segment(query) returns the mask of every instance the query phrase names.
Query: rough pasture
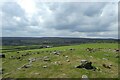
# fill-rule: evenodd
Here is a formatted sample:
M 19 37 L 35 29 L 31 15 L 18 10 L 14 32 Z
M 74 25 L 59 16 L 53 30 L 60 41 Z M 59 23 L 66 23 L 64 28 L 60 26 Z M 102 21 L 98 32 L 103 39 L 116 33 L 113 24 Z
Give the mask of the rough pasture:
M 3 70 L 4 70 L 2 74 L 3 78 L 43 78 L 81 78 L 83 74 L 84 75 L 85 75 L 89 78 L 117 78 L 118 76 L 118 58 L 116 58 L 116 55 L 118 55 L 118 45 L 113 43 L 107 44 L 109 43 L 97 44 L 86 44 L 70 46 L 66 46 L 49 48 L 42 49 L 28 50 L 24 50 L 11 52 L 7 52 L 5 53 L 6 57 L 2 59 Z M 91 69 L 89 70 L 82 68 L 77 68 L 74 66 L 79 66 L 81 61 L 82 60 L 86 60 L 92 62 L 92 66 L 95 66 L 96 70 Z M 90 51 L 88 49 L 89 47 Z

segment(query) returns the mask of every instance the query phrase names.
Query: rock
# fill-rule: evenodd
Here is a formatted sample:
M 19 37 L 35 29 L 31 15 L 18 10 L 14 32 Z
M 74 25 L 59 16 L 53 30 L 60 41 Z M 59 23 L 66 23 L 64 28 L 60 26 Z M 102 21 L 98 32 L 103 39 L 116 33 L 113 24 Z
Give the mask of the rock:
M 44 59 L 44 61 L 50 61 L 50 59 Z
M 76 50 L 74 48 L 70 48 L 69 50 Z
M 10 56 L 9 59 L 14 59 L 15 57 L 14 56 Z
M 106 58 L 101 58 L 104 60 L 109 60 Z
M 43 68 L 47 68 L 47 66 L 43 66 Z
M 44 61 L 50 61 L 50 58 L 47 56 L 45 56 L 44 59 Z
M 92 52 L 93 50 L 93 48 L 87 48 L 86 51 Z
M 28 68 L 32 66 L 28 64 L 27 64 L 25 65 L 24 65 L 20 68 Z
M 45 56 L 44 59 L 49 58 L 48 56 Z
M 36 75 L 40 75 L 40 73 L 33 73 Z
M 81 60 L 81 64 L 78 66 L 76 66 L 76 68 L 80 68 L 91 69 L 95 69 L 93 70 L 97 69 L 93 66 L 92 67 L 92 62 L 85 60 Z
M 17 57 L 17 59 L 21 59 L 21 57 Z
M 55 52 L 57 51 L 53 52 L 53 54 L 58 55 L 60 55 L 60 52 Z
M 17 68 L 19 70 L 22 68 Z
M 97 70 L 100 71 L 100 68 L 96 67 Z
M 105 54 L 103 55 L 108 57 L 110 55 L 107 54 Z
M 120 50 L 119 49 L 115 49 L 115 52 L 120 52 Z
M 63 64 L 59 61 L 55 61 L 54 64 L 57 65 L 61 65 Z
M 90 58 L 93 58 L 93 56 L 90 56 Z
M 68 60 L 65 61 L 70 62 L 69 58 Z
M 0 74 L 3 74 L 5 70 L 6 69 L 1 68 L 0 70 Z
M 89 61 L 85 60 L 81 60 L 80 62 L 83 64 Z
M 0 74 L 3 74 L 2 70 L 0 70 Z
M 28 60 L 31 64 L 31 62 L 35 62 L 36 60 L 36 58 L 29 58 Z
M 112 66 L 112 64 L 109 64 L 109 66 Z
M 111 69 L 111 66 L 106 64 L 102 64 L 103 67 L 106 68 Z
M 0 58 L 5 58 L 5 54 L 0 53 Z
M 67 58 L 68 58 L 68 56 L 64 56 Z
M 82 75 L 82 78 L 88 78 L 87 75 Z

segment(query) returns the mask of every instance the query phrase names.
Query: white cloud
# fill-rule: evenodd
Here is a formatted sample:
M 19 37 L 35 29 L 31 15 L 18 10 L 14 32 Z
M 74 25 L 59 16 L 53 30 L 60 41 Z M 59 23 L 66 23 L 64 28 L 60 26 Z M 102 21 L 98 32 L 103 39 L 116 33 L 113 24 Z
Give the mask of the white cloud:
M 3 11 L 2 10 L 3 16 L 3 36 L 17 36 L 15 37 L 22 36 L 40 36 L 44 37 L 45 36 L 58 37 L 62 36 L 63 37 L 81 37 L 106 38 L 117 38 L 118 34 L 117 17 L 117 3 L 112 3 L 100 2 L 95 3 L 85 2 L 73 2 L 64 2 L 60 3 L 56 2 L 57 3 L 51 2 L 41 2 L 30 0 L 29 1 L 28 3 L 28 0 L 19 0 L 13 3 L 4 3 L 4 5 L 2 5 Z

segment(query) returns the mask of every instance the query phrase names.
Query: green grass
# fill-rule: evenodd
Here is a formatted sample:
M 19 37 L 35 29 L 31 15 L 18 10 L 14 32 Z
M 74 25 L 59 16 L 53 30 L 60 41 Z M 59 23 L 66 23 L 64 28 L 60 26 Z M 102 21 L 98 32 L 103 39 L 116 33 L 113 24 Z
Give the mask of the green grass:
M 82 75 L 86 75 L 90 78 L 117 78 L 118 76 L 118 58 L 115 58 L 115 56 L 117 53 L 113 51 L 113 50 L 118 48 L 118 44 L 112 43 L 97 43 L 93 44 L 84 44 L 71 46 L 67 46 L 48 48 L 43 49 L 25 50 L 19 51 L 20 53 L 15 52 L 17 51 L 11 52 L 6 52 L 6 58 L 3 58 L 2 61 L 4 70 L 5 70 L 3 75 L 1 75 L 5 78 L 81 78 Z M 100 71 L 96 70 L 96 71 L 91 70 L 87 70 L 83 69 L 75 68 L 75 66 L 80 64 L 80 60 L 82 60 L 84 59 L 92 61 L 94 66 L 100 68 Z M 23 69 L 25 68 L 20 69 L 20 70 L 16 68 L 19 68 L 25 64 L 27 64 L 29 58 L 40 58 L 40 59 L 33 62 L 31 67 L 29 68 Z M 26 56 L 22 57 L 22 59 L 21 61 L 16 59 L 9 59 L 10 56 L 20 56 L 23 54 L 27 54 L 25 53 L 30 53 L 31 55 Z M 92 53 L 89 52 L 84 49 L 89 48 L 87 47 L 92 48 L 105 48 L 99 51 L 96 51 Z M 49 51 L 53 51 L 51 52 L 55 51 L 53 50 L 62 51 L 60 55 L 60 56 L 55 55 L 50 53 Z M 113 65 L 111 69 L 104 68 L 102 65 L 104 63 L 111 64 Z M 42 60 L 44 56 L 46 56 L 50 57 L 50 61 L 46 62 Z M 65 61 L 68 59 L 65 56 L 68 56 L 68 58 L 71 61 L 69 62 Z M 58 65 L 54 63 L 57 62 L 58 62 L 62 64 L 63 65 Z M 68 49 L 73 48 L 75 49 L 75 51 L 71 51 Z M 31 53 L 36 53 L 38 52 L 41 54 L 33 54 Z M 106 58 L 109 60 L 104 60 L 101 58 Z M 105 56 L 104 54 L 108 54 L 110 56 Z M 43 68 L 42 66 L 47 66 L 47 68 Z M 109 48 L 111 48 L 112 49 L 108 51 Z M 90 57 L 91 56 L 93 57 Z

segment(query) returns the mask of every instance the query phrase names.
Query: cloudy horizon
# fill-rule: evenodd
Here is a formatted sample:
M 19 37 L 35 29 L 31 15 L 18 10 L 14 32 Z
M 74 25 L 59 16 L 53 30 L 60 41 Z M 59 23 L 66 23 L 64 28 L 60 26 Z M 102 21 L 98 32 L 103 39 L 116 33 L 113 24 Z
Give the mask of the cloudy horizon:
M 91 38 L 118 38 L 118 3 L 114 2 L 37 2 L 33 0 L 23 0 L 19 0 L 15 2 L 6 2 L 1 6 L 2 10 L 2 12 L 0 12 L 2 15 L 2 36 L 5 37 L 64 37 Z

